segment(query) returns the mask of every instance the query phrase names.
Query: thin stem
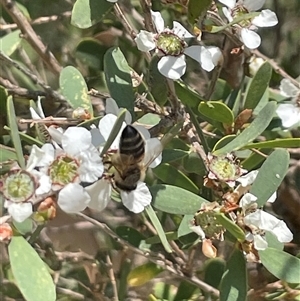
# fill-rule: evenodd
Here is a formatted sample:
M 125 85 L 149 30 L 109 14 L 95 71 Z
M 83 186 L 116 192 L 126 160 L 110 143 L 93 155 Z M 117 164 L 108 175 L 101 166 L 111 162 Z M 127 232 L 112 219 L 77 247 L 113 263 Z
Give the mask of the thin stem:
M 186 110 L 189 114 L 190 115 L 190 119 L 194 126 L 198 135 L 204 150 L 207 155 L 209 152 L 209 147 L 206 140 L 202 130 L 196 117 L 192 110 L 191 110 L 187 105 Z

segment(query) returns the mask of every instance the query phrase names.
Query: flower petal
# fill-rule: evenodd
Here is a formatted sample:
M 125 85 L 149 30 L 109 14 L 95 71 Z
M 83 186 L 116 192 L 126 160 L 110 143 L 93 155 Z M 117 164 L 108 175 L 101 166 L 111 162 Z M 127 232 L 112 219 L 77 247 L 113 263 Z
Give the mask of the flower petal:
M 221 65 L 224 59 L 222 52 L 220 49 L 220 48 L 213 46 L 206 46 L 206 49 L 210 52 L 212 59 L 212 61 L 215 66 L 220 65 Z
M 45 151 L 37 146 L 35 145 L 33 145 L 26 165 L 26 170 L 29 171 L 33 170 L 36 166 L 37 167 L 38 162 L 45 156 Z
M 58 197 L 58 204 L 62 210 L 68 213 L 77 213 L 85 209 L 89 203 L 90 201 L 90 197 L 88 193 L 86 192 L 82 186 L 76 183 L 69 183 L 59 192 Z
M 87 150 L 91 144 L 92 136 L 91 138 L 91 133 L 86 129 L 82 127 L 69 127 L 64 133 L 62 139 L 62 144 L 63 148 L 68 154 L 72 155 L 76 155 L 83 151 Z
M 268 247 L 268 243 L 267 242 L 262 236 L 258 235 L 253 235 L 254 242 L 254 246 L 256 250 L 264 250 Z
M 79 172 L 80 180 L 83 182 L 91 183 L 98 180 L 102 175 L 104 170 L 104 167 L 101 159 L 96 149 L 91 145 L 89 149 L 84 152 L 81 152 L 79 156 L 78 157 L 80 161 L 80 165 Z
M 112 114 L 107 114 L 100 120 L 99 125 L 99 129 L 100 131 L 106 142 L 110 134 L 117 119 L 117 116 L 116 116 Z M 118 149 L 119 147 L 119 143 L 121 135 L 122 132 L 126 125 L 126 124 L 127 123 L 123 122 L 122 126 L 118 134 L 113 142 L 110 147 L 112 149 Z
M 201 240 L 204 240 L 205 238 L 205 234 L 203 230 L 200 225 L 192 225 L 194 226 L 190 226 L 190 229 L 194 232 L 199 236 Z
M 112 187 L 108 180 L 107 180 L 103 178 L 102 179 L 85 188 L 85 189 L 88 193 L 90 196 L 91 200 L 87 206 L 95 210 L 100 211 L 104 210 L 111 198 L 111 195 Z
M 288 79 L 285 78 L 281 80 L 280 85 L 280 91 L 283 96 L 290 97 L 296 97 L 300 90 Z
M 141 182 L 138 182 L 137 187 L 135 190 L 129 192 L 123 191 L 120 192 L 121 198 L 124 205 L 126 207 L 131 211 L 135 213 L 139 213 L 143 211 L 146 206 L 150 205 L 152 198 L 151 194 L 148 188 L 145 183 Z
M 39 187 L 36 189 L 35 194 L 38 195 L 42 195 L 48 193 L 50 191 L 51 187 L 52 184 L 49 176 L 44 174 L 41 174 L 39 178 Z
M 164 25 L 164 21 L 162 17 L 160 12 L 155 12 L 151 10 L 151 12 L 152 20 L 155 26 L 158 33 L 160 33 L 165 29 Z
M 30 202 L 26 203 L 13 203 L 11 201 L 8 207 L 8 212 L 12 217 L 14 220 L 21 223 L 22 222 L 29 217 L 32 213 L 32 205 Z
M 193 35 L 188 31 L 178 22 L 177 21 L 173 21 L 173 30 L 174 34 L 178 36 L 178 37 L 182 39 L 188 38 L 192 38 L 195 36 Z
M 232 9 L 233 8 L 236 6 L 236 0 L 219 0 L 219 2 L 223 4 Z
M 280 104 L 277 109 L 276 112 L 278 116 L 281 120 L 283 127 L 287 128 L 291 127 L 296 124 L 300 122 L 300 108 L 295 106 L 294 104 Z
M 261 39 L 259 35 L 255 32 L 251 30 L 244 28 L 242 28 L 241 33 L 241 41 L 250 49 L 254 49 L 259 47 L 261 43 Z
M 105 110 L 106 114 L 113 114 L 117 116 L 118 116 L 122 108 L 119 108 L 116 102 L 113 98 L 107 98 L 105 102 L 106 105 Z M 125 116 L 125 121 L 127 124 L 131 124 L 132 120 L 131 114 L 128 112 L 130 111 L 126 111 Z
M 137 43 L 137 48 L 141 51 L 145 52 L 153 50 L 156 46 L 156 44 L 154 38 L 154 34 L 150 32 L 142 30 L 137 34 L 137 35 L 135 39 L 136 45 Z
M 189 56 L 195 60 L 200 63 L 201 66 L 204 70 L 209 71 L 213 70 L 215 66 L 212 59 L 211 53 L 203 46 L 191 46 L 187 48 L 186 48 L 184 52 L 185 54 Z
M 146 140 L 145 147 L 145 155 L 144 160 L 143 160 L 145 165 L 148 166 L 148 165 L 152 168 L 153 168 L 159 165 L 162 159 L 160 155 L 161 155 L 163 147 L 159 139 L 155 138 L 151 138 L 151 139 Z
M 184 74 L 186 70 L 186 65 L 185 58 L 184 54 L 179 56 L 166 56 L 162 57 L 158 63 L 158 69 L 162 75 L 173 80 L 176 80 L 180 78 Z
M 246 7 L 249 12 L 253 11 L 257 11 L 257 10 L 261 9 L 265 2 L 265 0 L 254 0 L 256 1 L 250 0 L 244 0 L 243 2 L 243 6 Z
M 233 21 L 233 16 L 232 18 L 231 12 L 228 8 L 224 7 L 222 7 L 222 10 L 224 15 L 227 19 L 230 23 L 231 22 Z
M 259 27 L 268 27 L 275 26 L 278 22 L 278 20 L 276 14 L 272 11 L 268 9 L 266 10 L 262 10 L 260 14 L 252 20 L 252 24 Z
M 254 170 L 250 172 L 245 175 L 244 175 L 240 177 L 236 180 L 237 182 L 241 183 L 242 186 L 245 187 L 249 185 L 253 184 L 253 183 L 256 178 L 259 171 L 258 170 Z
M 254 202 L 256 202 L 257 198 L 257 197 L 250 193 L 246 193 L 241 199 L 239 203 L 240 207 L 241 207 L 245 210 Z

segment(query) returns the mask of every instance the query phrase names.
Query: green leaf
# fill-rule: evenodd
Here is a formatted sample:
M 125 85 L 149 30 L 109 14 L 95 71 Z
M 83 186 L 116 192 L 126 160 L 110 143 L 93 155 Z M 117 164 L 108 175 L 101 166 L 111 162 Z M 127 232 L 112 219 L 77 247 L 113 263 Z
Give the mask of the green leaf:
M 164 212 L 175 214 L 195 214 L 200 208 L 202 203 L 206 203 L 208 201 L 195 194 L 181 188 L 175 186 L 159 184 L 149 188 L 153 198 L 152 202 L 154 207 Z
M 223 137 L 218 140 L 214 146 L 213 151 L 213 152 L 224 147 L 229 143 L 236 138 L 236 135 L 232 134 L 233 135 L 228 135 Z
M 195 285 L 190 283 L 186 281 L 181 281 L 181 282 L 177 290 L 177 292 L 175 298 L 174 297 L 173 301 L 180 301 L 187 300 L 191 300 L 191 298 L 196 289 L 196 287 Z
M 257 105 L 260 101 L 264 93 L 268 88 L 272 73 L 272 69 L 271 65 L 267 62 L 265 62 L 258 70 L 255 75 L 249 83 L 247 89 L 245 97 L 245 102 L 244 109 L 252 109 L 254 110 Z
M 220 258 L 215 258 L 213 259 L 208 260 L 205 262 L 204 271 L 205 275 L 204 282 L 216 288 L 218 288 L 224 272 L 226 267 L 226 262 L 224 259 Z
M 125 120 L 127 110 L 126 109 L 122 109 L 124 110 L 121 110 L 114 125 L 106 142 L 105 145 L 104 145 L 100 155 L 102 157 L 109 149 L 111 145 L 120 131 L 121 128 L 123 123 Z
M 264 148 L 275 148 L 279 147 L 284 148 L 296 148 L 300 147 L 300 138 L 286 138 L 284 139 L 278 139 L 260 142 L 247 144 L 247 145 L 242 148 L 245 149 L 249 149 L 253 148 L 257 149 Z
M 77 0 L 73 7 L 71 19 L 71 24 L 79 28 L 88 28 L 100 21 L 101 21 L 105 14 L 109 12 L 113 8 L 113 4 L 105 0 Z
M 194 215 L 190 215 L 192 214 L 188 215 L 184 215 L 178 228 L 177 235 L 179 237 L 184 236 L 188 234 L 193 232 L 190 227 L 192 226 L 191 222 L 194 218 Z
M 135 96 L 133 90 L 131 77 L 130 72 L 131 70 L 123 54 L 119 48 L 111 48 L 105 53 L 104 60 L 104 69 L 106 81 L 111 97 L 115 100 L 119 107 L 126 108 L 133 116 L 134 110 L 134 106 Z
M 45 263 L 44 263 L 36 252 L 22 236 L 16 236 L 12 238 L 8 248 L 10 262 L 13 274 L 18 287 L 26 300 L 29 301 L 56 301 L 56 295 L 55 286 Z
M 11 160 L 12 161 L 16 161 L 17 159 L 16 153 L 14 149 L 12 148 L 10 148 L 4 145 L 0 144 L 0 162 L 3 162 Z
M 0 38 L 0 51 L 2 51 L 5 55 L 10 56 L 13 54 L 13 53 L 17 48 L 22 40 L 20 37 L 21 32 L 20 30 L 16 30 L 12 32 L 11 32 Z
M 172 185 L 177 186 L 190 191 L 197 194 L 199 192 L 199 188 L 183 173 L 179 170 L 171 165 L 167 163 L 163 163 L 154 168 L 153 170 L 154 174 L 164 183 Z
M 108 48 L 100 43 L 100 42 L 94 39 L 90 38 L 88 38 L 81 40 L 81 41 L 76 48 L 76 57 L 84 64 L 91 68 L 96 70 L 97 71 L 102 71 L 103 69 L 103 63 L 104 55 Z
M 128 275 L 127 279 L 128 285 L 133 286 L 139 286 L 143 285 L 152 279 L 156 276 L 163 271 L 163 268 L 151 262 L 149 262 L 145 264 L 137 267 L 132 270 Z
M 131 228 L 127 226 L 118 226 L 115 231 L 117 235 L 137 248 L 138 248 L 142 240 L 146 239 L 145 238 L 139 231 L 133 228 Z
M 300 259 L 292 255 L 280 250 L 273 248 L 267 248 L 267 249 L 259 251 L 260 260 L 266 269 L 272 274 L 279 279 L 285 281 L 289 283 L 295 283 L 300 284 Z
M 151 205 L 147 206 L 145 209 L 146 213 L 147 211 L 148 216 L 150 219 L 157 232 L 158 236 L 159 236 L 162 243 L 167 253 L 172 253 L 172 251 L 171 246 L 170 246 L 163 229 L 161 224 L 156 214 Z
M 234 120 L 234 117 L 232 112 L 225 104 L 220 101 L 208 101 L 204 102 L 204 101 L 200 103 L 198 107 L 198 111 L 203 115 L 215 121 L 216 121 L 227 124 L 232 124 Z
M 188 19 L 190 23 L 194 24 L 194 23 L 201 15 L 206 14 L 206 13 L 208 9 L 211 5 L 212 4 L 212 0 L 200 0 L 202 1 L 196 0 L 190 0 L 188 3 Z
M 210 100 L 221 100 L 225 101 L 231 92 L 231 88 L 228 83 L 224 80 L 219 78 L 216 83 L 216 85 L 212 95 L 211 94 Z
M 202 176 L 206 175 L 207 172 L 206 167 L 202 159 L 199 155 L 198 153 L 193 152 L 188 155 L 189 156 L 184 157 L 183 164 L 183 166 L 184 170 L 190 173 L 194 173 Z
M 243 147 L 248 143 L 252 141 L 260 135 L 268 126 L 273 117 L 276 110 L 277 106 L 276 102 L 271 101 L 262 109 L 250 125 L 240 134 L 234 139 L 225 146 L 215 151 L 214 154 L 217 155 L 225 154 L 239 149 Z
M 179 81 L 176 81 L 175 84 L 175 88 L 176 94 L 182 103 L 187 106 L 193 108 L 197 108 L 197 107 L 202 100 L 203 102 L 203 100 L 198 93 L 183 82 Z
M 259 206 L 263 206 L 271 196 L 277 189 L 281 183 L 288 170 L 289 163 L 290 159 L 288 151 L 284 149 L 276 149 L 270 154 L 261 167 L 257 176 L 254 182 L 251 187 L 250 192 L 258 198 L 257 202 Z
M 247 301 L 247 279 L 246 262 L 243 253 L 236 249 L 227 263 L 226 269 L 221 282 L 220 291 L 220 301 Z
M 166 163 L 176 161 L 181 159 L 187 156 L 188 156 L 188 152 L 184 151 L 180 149 L 164 149 L 162 153 L 162 162 L 160 163 Z
M 256 152 L 253 152 L 250 156 L 241 162 L 241 164 L 245 169 L 250 170 L 258 168 L 265 159 L 266 158 L 262 155 Z M 264 149 L 260 151 L 261 153 L 266 155 L 270 154 L 273 150 L 274 149 Z
M 24 235 L 28 233 L 32 232 L 33 226 L 33 220 L 29 218 L 28 218 L 22 222 L 19 222 L 13 221 L 13 224 L 17 230 L 20 234 Z
M 240 241 L 244 241 L 245 239 L 245 234 L 242 229 L 233 222 L 223 214 L 219 213 L 221 214 L 215 214 L 216 220 L 225 227 L 227 231 L 228 231 L 236 238 Z
M 279 250 L 283 250 L 284 246 L 284 243 L 278 241 L 277 237 L 271 232 L 267 231 L 265 233 L 265 238 L 268 244 L 269 249 L 270 248 L 274 248 Z
M 25 169 L 25 161 L 22 150 L 22 147 L 18 130 L 17 120 L 14 107 L 12 96 L 7 97 L 7 108 L 8 112 L 7 113 L 9 126 L 11 130 L 10 134 L 15 148 L 18 161 L 19 164 L 22 169 Z
M 76 68 L 71 66 L 66 66 L 61 72 L 59 80 L 60 88 L 62 93 L 69 103 L 74 110 L 80 107 L 86 109 L 91 115 L 93 118 L 93 110 L 91 100 L 88 94 L 88 89 L 85 80 L 81 74 Z
M 156 103 L 161 106 L 165 105 L 168 99 L 167 100 L 168 94 L 168 90 L 166 84 L 166 79 L 159 71 L 157 67 L 158 61 L 161 59 L 157 56 L 153 56 L 149 65 L 149 81 L 148 79 L 149 85 L 148 83 L 149 87 L 151 93 L 154 98 Z

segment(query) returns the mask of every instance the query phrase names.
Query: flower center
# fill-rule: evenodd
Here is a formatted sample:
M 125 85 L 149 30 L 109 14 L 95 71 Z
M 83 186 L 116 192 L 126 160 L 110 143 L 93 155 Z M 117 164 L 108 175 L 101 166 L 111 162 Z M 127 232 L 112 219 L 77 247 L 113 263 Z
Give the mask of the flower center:
M 228 158 L 226 157 L 214 157 L 211 161 L 209 165 L 209 168 L 212 173 L 216 176 L 218 180 L 225 181 L 230 180 L 234 180 L 236 179 L 239 172 L 238 168 L 235 163 Z
M 220 239 L 225 230 L 223 226 L 217 222 L 215 215 L 216 213 L 213 211 L 204 211 L 200 210 L 194 217 L 194 222 L 196 226 L 200 226 L 205 234 L 206 238 L 216 239 Z
M 5 198 L 11 201 L 16 203 L 20 203 L 25 202 L 31 198 L 35 192 L 37 185 L 34 178 L 31 174 L 26 171 L 22 170 L 14 170 L 9 172 L 3 183 L 3 194 Z
M 49 169 L 49 175 L 52 181 L 52 183 L 63 186 L 67 185 L 69 183 L 73 183 L 78 176 L 79 162 L 75 159 L 66 155 L 63 155 L 56 158 L 56 159 L 51 165 Z
M 172 32 L 170 31 L 166 32 L 160 33 L 157 39 L 157 48 L 162 51 L 165 55 L 177 56 L 183 53 L 185 46 L 186 48 L 186 43 L 180 38 Z
M 237 18 L 249 13 L 249 12 L 246 7 L 245 7 L 241 5 L 238 5 L 232 9 L 232 15 L 233 19 Z M 238 23 L 241 27 L 246 28 L 250 26 L 251 24 L 251 20 L 249 19 L 244 19 L 246 20 L 242 20 L 239 22 Z

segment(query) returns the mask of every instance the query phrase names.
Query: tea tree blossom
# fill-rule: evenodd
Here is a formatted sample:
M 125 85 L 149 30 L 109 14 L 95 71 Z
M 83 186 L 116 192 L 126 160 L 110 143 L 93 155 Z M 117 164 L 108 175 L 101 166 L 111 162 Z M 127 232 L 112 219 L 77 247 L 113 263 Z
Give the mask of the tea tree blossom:
M 289 242 L 293 239 L 293 235 L 286 225 L 284 221 L 278 219 L 274 216 L 260 209 L 256 209 L 258 204 L 256 203 L 257 197 L 250 193 L 246 193 L 240 201 L 240 206 L 242 209 L 242 213 L 244 216 L 244 223 L 246 227 L 251 230 L 246 234 L 246 239 L 251 241 L 252 239 L 254 242 L 254 246 L 256 250 L 263 250 L 267 248 L 268 244 L 265 238 L 265 231 L 271 232 L 278 240 L 280 242 L 284 243 Z M 273 201 L 274 197 L 270 200 Z
M 27 162 L 25 171 L 21 169 L 17 165 L 12 168 L 10 172 L 6 175 L 2 181 L 2 191 L 5 202 L 4 201 L 4 206 L 15 221 L 22 222 L 30 216 L 33 212 L 32 207 L 38 197 L 42 196 L 49 192 L 51 188 L 51 184 L 49 176 L 35 169 L 38 161 L 40 161 L 43 155 L 43 151 L 34 144 Z
M 280 104 L 279 105 L 276 111 L 277 114 L 281 120 L 283 127 L 288 128 L 289 128 L 300 123 L 300 89 L 295 86 L 289 79 L 282 79 L 281 83 L 280 84 L 280 91 L 283 96 L 289 97 L 293 98 L 288 103 L 284 103 Z
M 261 11 L 259 15 L 251 19 L 244 20 L 234 25 L 238 32 L 241 41 L 250 49 L 254 49 L 260 46 L 261 42 L 261 37 L 254 31 L 259 27 L 268 27 L 275 26 L 278 22 L 278 20 L 275 13 L 268 9 Z M 236 18 L 248 13 L 261 9 L 265 2 L 265 0 L 220 0 L 218 1 L 225 5 L 228 7 L 223 7 L 222 10 L 226 18 L 231 22 Z
M 45 144 L 42 148 L 45 153 L 43 160 L 40 164 L 40 169 L 50 176 L 52 184 L 52 191 L 58 191 L 58 198 L 57 202 L 61 209 L 68 213 L 75 213 L 84 210 L 88 205 L 91 199 L 89 195 L 80 184 L 81 182 L 92 183 L 96 181 L 102 176 L 104 168 L 102 161 L 96 148 L 92 145 L 90 132 L 84 128 L 76 127 L 69 127 L 64 133 L 56 132 L 52 130 L 50 132 L 62 148 L 55 148 L 50 144 Z
M 135 39 L 138 49 L 145 52 L 150 51 L 155 49 L 157 53 L 161 58 L 158 63 L 158 71 L 166 77 L 175 80 L 179 79 L 186 72 L 186 66 L 185 55 L 187 55 L 198 62 L 205 71 L 210 71 L 215 67 L 214 62 L 217 62 L 221 54 L 220 50 L 216 47 L 214 47 L 209 50 L 203 46 L 195 45 L 187 47 L 186 39 L 195 37 L 190 33 L 178 22 L 174 21 L 173 24 L 173 29 L 165 28 L 164 21 L 160 13 L 151 11 L 152 19 L 157 31 L 157 34 L 143 30 L 140 31 Z M 213 60 L 212 54 L 214 58 Z
M 152 199 L 151 193 L 145 183 L 141 181 L 138 181 L 136 189 L 131 191 L 127 191 L 119 189 L 121 199 L 124 206 L 134 213 L 139 213 L 143 211 L 145 207 L 151 203 Z M 89 207 L 99 211 L 103 210 L 107 205 L 110 199 L 113 183 L 109 171 L 100 180 L 86 188 L 86 190 L 89 194 L 92 200 Z M 162 147 L 160 141 L 156 138 L 150 138 L 149 132 L 145 129 L 141 127 L 135 126 L 145 139 L 145 155 L 142 164 L 150 162 L 152 158 L 157 158 L 150 165 L 150 167 L 155 167 L 161 162 L 161 154 Z M 105 142 L 108 138 L 117 118 L 114 114 L 107 114 L 99 121 L 99 130 Z M 121 134 L 126 125 L 125 121 L 117 136 L 110 147 L 111 152 L 115 153 L 118 151 Z

